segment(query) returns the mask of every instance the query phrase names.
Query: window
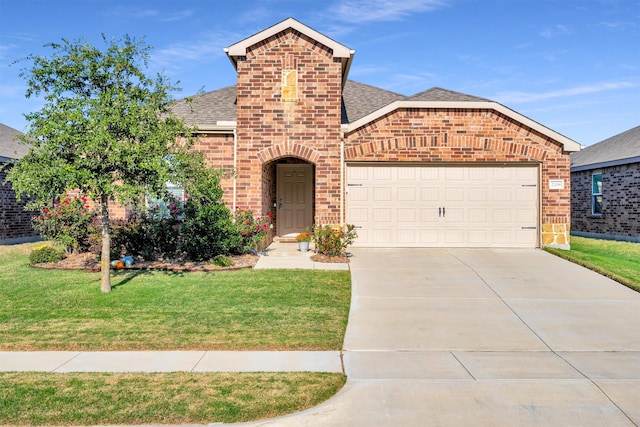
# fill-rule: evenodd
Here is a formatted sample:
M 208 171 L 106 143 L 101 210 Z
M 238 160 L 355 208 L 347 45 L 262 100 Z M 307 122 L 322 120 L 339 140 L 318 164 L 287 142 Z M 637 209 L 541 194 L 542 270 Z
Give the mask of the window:
M 153 214 L 163 218 L 167 218 L 174 214 L 178 214 L 178 218 L 182 219 L 183 216 L 182 211 L 184 207 L 185 195 L 184 189 L 172 183 L 168 182 L 167 181 L 166 188 L 168 195 L 168 200 L 160 199 L 153 199 L 151 198 L 147 199 L 147 206 L 156 212 Z
M 602 173 L 594 173 L 592 176 L 592 215 L 602 215 Z

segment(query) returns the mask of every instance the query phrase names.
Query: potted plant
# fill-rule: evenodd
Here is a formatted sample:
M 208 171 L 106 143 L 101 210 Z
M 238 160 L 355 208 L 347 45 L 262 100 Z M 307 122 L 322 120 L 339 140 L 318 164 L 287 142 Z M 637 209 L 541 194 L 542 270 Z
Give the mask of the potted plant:
M 311 240 L 312 236 L 312 234 L 311 233 L 307 231 L 303 231 L 296 236 L 296 242 L 298 242 L 299 250 L 302 252 L 307 252 L 309 249 L 309 244 Z

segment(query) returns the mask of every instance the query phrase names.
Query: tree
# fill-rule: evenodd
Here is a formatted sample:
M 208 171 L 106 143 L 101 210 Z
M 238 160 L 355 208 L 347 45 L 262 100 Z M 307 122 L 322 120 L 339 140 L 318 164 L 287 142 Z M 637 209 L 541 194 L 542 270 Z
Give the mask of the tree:
M 109 209 L 110 203 L 132 204 L 141 203 L 146 194 L 162 194 L 166 182 L 170 180 L 175 169 L 170 159 L 178 153 L 186 153 L 191 140 L 192 130 L 180 119 L 172 115 L 169 109 L 172 99 L 169 92 L 179 89 L 160 73 L 153 79 L 144 74 L 151 47 L 128 36 L 120 40 L 107 41 L 103 35 L 106 48 L 101 50 L 83 39 L 45 45 L 54 51 L 50 56 L 31 55 L 23 60 L 31 62 L 30 68 L 23 68 L 20 74 L 27 82 L 26 97 L 43 96 L 45 102 L 42 110 L 24 115 L 29 123 L 29 129 L 23 136 L 23 141 L 32 145 L 30 152 L 18 161 L 8 176 L 17 194 L 37 196 L 32 208 L 44 201 L 62 197 L 69 189 L 77 189 L 97 202 L 102 226 L 101 273 L 101 290 L 108 293 L 111 289 L 110 274 L 110 232 Z

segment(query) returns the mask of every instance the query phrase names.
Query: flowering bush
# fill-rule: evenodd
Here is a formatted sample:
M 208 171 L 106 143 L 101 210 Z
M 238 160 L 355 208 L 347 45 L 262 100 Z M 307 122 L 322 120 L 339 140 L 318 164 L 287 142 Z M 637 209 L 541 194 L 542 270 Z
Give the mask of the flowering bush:
M 64 247 L 67 252 L 79 252 L 82 247 L 86 245 L 87 238 L 89 234 L 93 214 L 88 204 L 88 200 L 84 197 L 72 197 L 67 196 L 62 200 L 57 200 L 49 206 L 42 209 L 39 215 L 33 216 L 33 228 L 39 232 L 42 237 L 56 241 Z
M 237 209 L 235 215 L 235 225 L 242 239 L 240 251 L 245 252 L 254 249 L 258 243 L 264 239 L 267 234 L 272 216 L 270 213 L 267 215 L 254 218 L 253 213 L 250 211 Z
M 319 226 L 314 226 L 314 239 L 317 252 L 331 257 L 336 256 L 345 256 L 347 247 L 352 244 L 357 236 L 354 225 L 347 224 L 343 226 L 334 226 L 328 225 L 323 227 Z

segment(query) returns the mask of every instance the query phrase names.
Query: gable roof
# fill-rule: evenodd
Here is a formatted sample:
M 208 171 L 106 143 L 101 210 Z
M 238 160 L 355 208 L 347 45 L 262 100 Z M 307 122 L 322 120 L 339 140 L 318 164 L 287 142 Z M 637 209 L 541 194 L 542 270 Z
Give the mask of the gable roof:
M 280 22 L 224 49 L 225 52 L 237 71 L 238 60 L 246 55 L 248 48 L 290 28 L 303 34 L 332 50 L 334 58 L 340 58 L 342 61 L 342 84 L 345 85 L 347 77 L 355 51 L 320 33 L 292 18 L 288 18 Z
M 400 108 L 442 108 L 465 109 L 490 109 L 511 118 L 563 144 L 565 151 L 572 152 L 580 150 L 580 144 L 494 101 L 462 93 L 435 87 L 411 96 L 407 96 L 362 83 L 348 80 L 344 87 L 342 98 L 342 127 L 344 132 L 350 132 Z M 173 113 L 185 119 L 187 123 L 198 127 L 201 131 L 232 130 L 236 125 L 236 87 L 235 85 L 176 101 L 172 108 Z
M 235 122 L 236 118 L 236 85 L 192 96 L 188 98 L 177 100 L 171 107 L 172 112 L 176 115 L 184 119 L 186 123 L 194 126 L 198 126 L 201 130 L 212 130 L 217 128 L 227 122 Z
M 17 136 L 23 134 L 20 131 L 0 123 L 0 162 L 7 162 L 13 159 L 18 159 L 24 156 L 29 151 L 29 147 L 19 142 L 16 138 Z
M 626 164 L 640 162 L 640 125 L 624 132 L 611 137 L 581 150 L 580 152 L 572 153 L 571 158 L 571 171 L 579 171 Z
M 486 102 L 490 100 L 478 97 L 436 87 L 435 87 L 406 98 L 406 100 L 413 101 L 436 101 L 459 102 Z
M 404 95 L 389 91 L 380 88 L 350 80 L 348 80 L 345 85 L 342 96 L 342 124 L 348 124 L 364 117 L 395 101 L 406 99 Z

